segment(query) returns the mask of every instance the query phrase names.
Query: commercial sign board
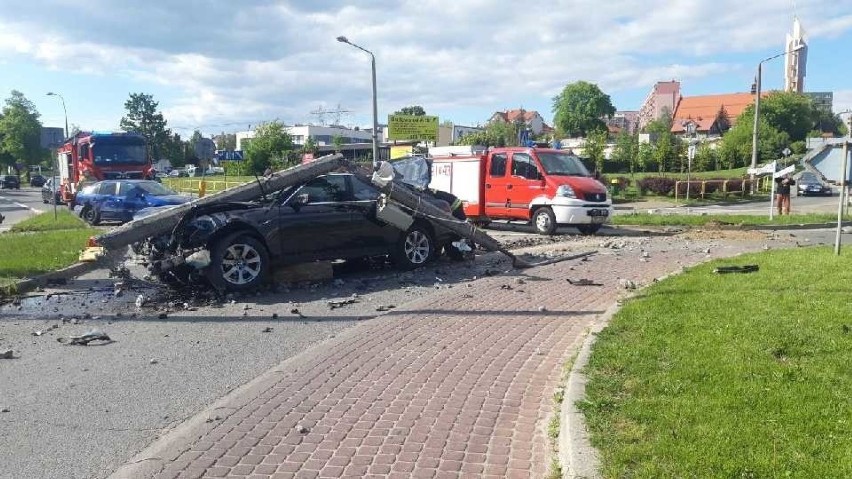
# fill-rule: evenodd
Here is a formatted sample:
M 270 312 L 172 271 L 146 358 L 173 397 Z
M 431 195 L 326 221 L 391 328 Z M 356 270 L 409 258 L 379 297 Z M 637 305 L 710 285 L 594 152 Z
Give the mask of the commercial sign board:
M 388 139 L 393 140 L 408 140 L 437 141 L 438 137 L 438 117 L 434 116 L 420 115 L 422 116 L 394 114 L 388 116 Z

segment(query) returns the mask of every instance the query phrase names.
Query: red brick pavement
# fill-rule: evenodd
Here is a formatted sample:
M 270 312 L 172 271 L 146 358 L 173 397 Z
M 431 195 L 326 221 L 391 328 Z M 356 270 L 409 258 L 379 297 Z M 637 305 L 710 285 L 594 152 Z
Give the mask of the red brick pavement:
M 166 465 L 156 477 L 239 477 L 262 478 L 367 477 L 429 478 L 484 477 L 544 477 L 551 459 L 545 429 L 553 408 L 552 396 L 562 377 L 562 365 L 576 352 L 592 322 L 626 292 L 618 287 L 618 277 L 644 283 L 704 258 L 703 254 L 683 249 L 666 253 L 666 257 L 641 263 L 636 253 L 629 258 L 604 253 L 585 261 L 570 261 L 519 272 L 517 276 L 499 275 L 449 289 L 442 294 L 415 301 L 401 309 L 363 324 L 316 348 L 310 362 L 289 363 L 276 383 L 234 411 L 192 444 L 185 444 L 178 459 Z M 586 277 L 605 283 L 603 287 L 570 285 L 565 279 Z

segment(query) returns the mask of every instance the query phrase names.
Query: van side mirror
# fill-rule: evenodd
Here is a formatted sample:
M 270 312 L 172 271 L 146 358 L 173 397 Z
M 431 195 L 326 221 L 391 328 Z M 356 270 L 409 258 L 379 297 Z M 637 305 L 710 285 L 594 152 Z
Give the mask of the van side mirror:
M 308 193 L 304 193 L 296 196 L 290 201 L 290 205 L 293 209 L 298 211 L 300 208 L 308 204 L 310 199 Z

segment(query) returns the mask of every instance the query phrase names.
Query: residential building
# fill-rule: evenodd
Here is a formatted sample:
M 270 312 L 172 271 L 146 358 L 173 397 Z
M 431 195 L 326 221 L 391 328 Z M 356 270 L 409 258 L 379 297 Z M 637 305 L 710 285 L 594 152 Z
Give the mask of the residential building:
M 639 111 L 618 111 L 610 118 L 604 119 L 611 132 L 616 134 L 622 132 L 626 132 L 629 134 L 634 134 L 638 132 L 638 127 Z
M 696 125 L 696 132 L 698 136 L 703 137 L 721 136 L 725 131 L 736 123 L 737 119 L 744 110 L 754 102 L 754 95 L 750 93 L 734 93 L 730 94 L 705 95 L 701 96 L 681 97 L 675 106 L 672 116 L 673 120 L 671 131 L 676 134 L 684 134 L 686 130 L 685 124 L 689 121 L 693 121 Z M 720 113 L 724 109 L 728 124 L 720 124 Z M 763 97 L 768 93 L 764 92 Z
M 833 110 L 833 92 L 805 92 L 804 94 L 810 98 L 815 106 L 820 109 L 826 112 L 831 113 Z
M 638 113 L 638 121 L 637 130 L 643 130 L 649 123 L 662 117 L 665 112 L 672 114 L 681 97 L 680 88 L 680 82 L 673 80 L 665 82 L 657 82 L 651 90 Z
M 553 131 L 552 127 L 548 126 L 545 122 L 543 118 L 538 112 L 533 110 L 516 109 L 499 112 L 495 112 L 489 120 L 489 122 L 501 122 L 508 123 L 523 122 L 535 136 L 548 132 Z
M 787 34 L 785 44 L 785 67 L 784 71 L 785 91 L 801 93 L 804 91 L 804 79 L 806 75 L 807 51 L 807 44 L 798 18 L 794 18 L 792 34 Z

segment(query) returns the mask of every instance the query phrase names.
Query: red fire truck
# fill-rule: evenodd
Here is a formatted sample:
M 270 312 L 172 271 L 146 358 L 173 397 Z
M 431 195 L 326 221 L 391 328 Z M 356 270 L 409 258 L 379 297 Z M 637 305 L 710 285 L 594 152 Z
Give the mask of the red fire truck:
M 430 149 L 432 160 L 431 188 L 452 193 L 462 200 L 467 217 L 477 223 L 486 224 L 493 219 L 531 222 L 539 234 L 553 234 L 558 225 L 574 226 L 583 234 L 594 234 L 612 215 L 612 203 L 603 184 L 593 177 L 578 158 L 563 150 L 523 147 L 485 149 L 481 147 L 439 147 Z
M 73 208 L 75 196 L 82 184 L 109 179 L 147 179 L 152 177 L 153 169 L 151 160 L 147 153 L 145 138 L 137 133 L 115 133 L 81 132 L 66 141 L 58 150 L 58 161 L 62 200 Z

